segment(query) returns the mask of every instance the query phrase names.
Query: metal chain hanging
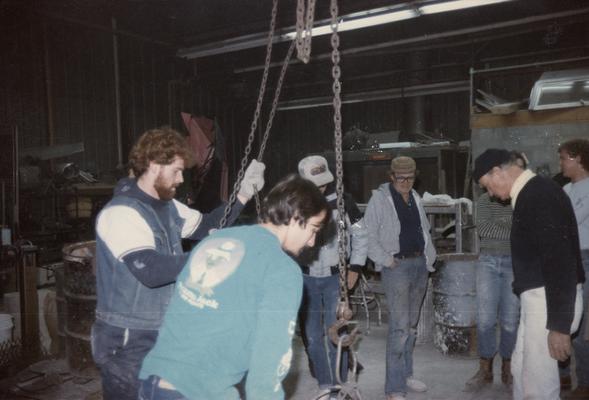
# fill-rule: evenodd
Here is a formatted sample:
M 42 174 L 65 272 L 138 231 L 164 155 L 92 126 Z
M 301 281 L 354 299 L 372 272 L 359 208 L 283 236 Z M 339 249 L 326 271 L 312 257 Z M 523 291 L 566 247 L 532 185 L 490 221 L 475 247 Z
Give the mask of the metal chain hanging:
M 282 67 L 277 84 L 270 113 L 269 114 L 265 131 L 261 142 L 257 160 L 261 162 L 262 161 L 270 131 L 277 107 L 282 85 L 283 85 L 284 77 L 295 47 L 295 41 L 292 41 L 285 58 Z M 261 204 L 257 188 L 255 188 L 254 193 L 257 214 L 259 217 L 261 210 Z
M 315 0 L 308 0 L 306 9 L 304 0 L 297 0 L 296 18 L 296 36 L 297 58 L 306 64 L 310 61 L 311 47 L 312 30 L 314 19 Z
M 270 65 L 273 40 L 275 30 L 278 4 L 278 0 L 273 0 L 271 20 L 267 43 L 265 64 L 262 79 L 259 90 L 256 107 L 251 125 L 246 147 L 244 151 L 244 155 L 241 161 L 241 166 L 239 171 L 230 196 L 224 211 L 224 214 L 219 224 L 219 229 L 223 228 L 227 223 L 227 219 L 236 200 L 238 191 L 242 181 L 247 166 L 248 158 L 252 148 L 253 143 L 265 91 Z
M 343 166 L 342 143 L 341 114 L 341 81 L 340 83 L 341 70 L 339 64 L 340 60 L 338 26 L 338 9 L 337 0 L 331 0 L 331 24 L 332 34 L 331 38 L 332 52 L 332 71 L 333 83 L 332 87 L 334 95 L 333 101 L 334 111 L 334 135 L 335 149 L 336 171 L 336 186 L 338 217 L 337 224 L 337 231 L 339 258 L 340 302 L 338 306 L 337 315 L 338 319 L 350 320 L 352 315 L 349 305 L 346 279 L 347 271 L 346 253 L 347 243 L 344 200 L 343 189 Z

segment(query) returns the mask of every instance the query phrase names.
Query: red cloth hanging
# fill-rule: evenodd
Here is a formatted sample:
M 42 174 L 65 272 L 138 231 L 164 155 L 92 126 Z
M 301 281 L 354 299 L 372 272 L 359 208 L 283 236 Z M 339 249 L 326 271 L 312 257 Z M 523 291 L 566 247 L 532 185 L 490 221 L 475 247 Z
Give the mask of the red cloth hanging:
M 188 142 L 194 154 L 197 168 L 198 168 L 198 179 L 201 184 L 209 171 L 215 154 L 224 154 L 224 149 L 219 149 L 216 153 L 215 146 L 217 141 L 215 129 L 216 125 L 214 121 L 208 118 L 200 116 L 195 116 L 191 114 L 182 112 L 181 115 L 184 122 L 185 126 L 189 133 Z M 228 198 L 228 167 L 225 159 L 218 157 L 222 163 L 219 192 L 219 197 L 225 202 Z

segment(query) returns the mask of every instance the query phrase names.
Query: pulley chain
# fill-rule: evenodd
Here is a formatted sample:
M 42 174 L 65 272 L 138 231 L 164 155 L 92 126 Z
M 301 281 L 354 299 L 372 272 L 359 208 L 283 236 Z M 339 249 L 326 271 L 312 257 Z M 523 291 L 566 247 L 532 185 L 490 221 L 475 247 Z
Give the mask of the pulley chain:
M 333 118 L 335 127 L 334 132 L 335 149 L 336 171 L 336 186 L 338 217 L 337 226 L 337 232 L 339 260 L 340 302 L 338 313 L 338 319 L 345 319 L 347 320 L 351 318 L 351 311 L 349 307 L 346 276 L 347 272 L 346 250 L 347 246 L 347 240 L 345 218 L 343 179 L 342 131 L 341 126 L 342 119 L 341 114 L 341 81 L 340 83 L 341 70 L 339 64 L 340 60 L 338 26 L 338 7 L 337 0 L 331 0 L 331 25 L 332 33 L 331 37 L 332 53 L 333 100 L 334 114 Z
M 244 155 L 241 161 L 241 166 L 234 184 L 232 192 L 225 208 L 223 216 L 219 224 L 219 229 L 223 228 L 227 223 L 227 219 L 236 200 L 237 196 L 247 165 L 249 155 L 251 151 L 253 142 L 255 138 L 255 134 L 263 100 L 270 66 L 273 40 L 275 30 L 278 4 L 278 0 L 273 0 L 273 4 L 270 27 L 267 40 L 265 64 L 262 78 L 253 119 L 250 128 L 247 144 L 244 151 Z
M 297 15 L 296 24 L 296 36 L 297 58 L 306 64 L 310 61 L 311 47 L 312 31 L 314 20 L 315 0 L 308 0 L 306 9 L 304 0 L 298 0 L 297 2 L 296 17 Z
M 277 107 L 286 71 L 293 53 L 295 46 L 295 41 L 292 41 L 284 60 L 275 91 L 271 109 L 268 118 L 265 131 L 262 140 L 257 158 L 258 162 L 262 160 L 273 121 Z M 261 205 L 257 187 L 254 192 L 257 214 L 259 217 L 261 210 Z

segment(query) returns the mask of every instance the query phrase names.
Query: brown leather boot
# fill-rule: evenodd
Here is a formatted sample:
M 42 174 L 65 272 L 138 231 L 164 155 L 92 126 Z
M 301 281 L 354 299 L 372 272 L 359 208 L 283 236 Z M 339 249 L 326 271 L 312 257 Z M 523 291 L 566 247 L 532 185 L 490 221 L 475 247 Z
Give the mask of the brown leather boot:
M 569 400 L 574 400 L 589 399 L 589 387 L 585 386 L 578 386 L 576 389 L 569 393 L 564 395 L 563 399 Z
M 565 376 L 560 376 L 560 385 L 561 393 L 570 391 L 572 389 L 572 385 L 571 376 L 569 375 L 563 375 Z
M 479 365 L 479 369 L 474 376 L 469 379 L 466 383 L 464 390 L 466 392 L 475 392 L 481 390 L 484 386 L 489 385 L 493 383 L 493 376 L 492 365 L 493 359 L 481 358 Z
M 501 380 L 503 384 L 508 385 L 512 385 L 513 381 L 512 375 L 511 372 L 511 368 L 510 359 L 507 359 L 503 358 L 502 363 L 501 376 Z

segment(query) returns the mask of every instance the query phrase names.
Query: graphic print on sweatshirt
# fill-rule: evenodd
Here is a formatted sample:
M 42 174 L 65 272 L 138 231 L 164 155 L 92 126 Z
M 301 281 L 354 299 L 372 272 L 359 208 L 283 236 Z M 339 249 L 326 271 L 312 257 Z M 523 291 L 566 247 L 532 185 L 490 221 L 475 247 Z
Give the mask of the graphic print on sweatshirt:
M 223 238 L 215 238 L 204 242 L 191 256 L 188 262 L 188 274 L 184 275 L 184 279 L 178 283 L 178 288 L 180 296 L 183 300 L 198 308 L 211 307 L 209 308 L 218 309 L 218 303 L 214 297 L 214 288 L 225 281 L 236 270 L 243 258 L 245 253 L 244 244 L 233 239 Z

